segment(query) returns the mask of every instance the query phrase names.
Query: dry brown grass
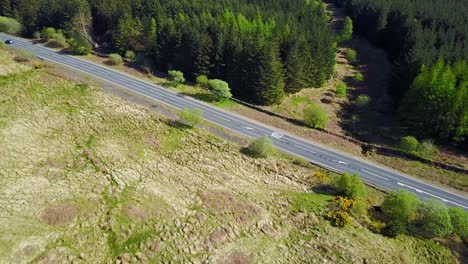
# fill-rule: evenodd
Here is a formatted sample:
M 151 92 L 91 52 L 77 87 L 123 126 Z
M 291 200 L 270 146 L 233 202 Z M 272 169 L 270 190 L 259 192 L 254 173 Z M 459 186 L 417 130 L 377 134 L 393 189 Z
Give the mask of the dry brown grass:
M 125 207 L 124 210 L 125 215 L 132 219 L 140 220 L 144 220 L 143 221 L 150 219 L 150 215 L 143 209 L 139 207 L 131 205 L 129 205 Z
M 47 207 L 41 215 L 41 219 L 50 225 L 59 226 L 66 226 L 75 219 L 79 211 L 78 207 L 75 204 L 64 202 Z
M 228 255 L 219 261 L 218 264 L 247 264 L 251 263 L 251 258 L 244 254 L 244 253 L 239 252 L 235 252 Z
M 247 201 L 243 201 L 238 198 L 232 194 L 224 191 L 213 191 L 211 192 L 202 192 L 200 196 L 203 202 L 203 205 L 208 209 L 215 215 L 221 215 L 232 214 L 236 221 L 240 223 L 248 223 L 258 217 L 262 214 L 262 209 L 256 205 Z

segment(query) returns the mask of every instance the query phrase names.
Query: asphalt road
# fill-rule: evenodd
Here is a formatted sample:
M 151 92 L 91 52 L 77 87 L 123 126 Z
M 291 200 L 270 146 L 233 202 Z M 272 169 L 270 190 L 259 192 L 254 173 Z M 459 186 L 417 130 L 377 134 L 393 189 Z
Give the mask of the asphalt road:
M 75 69 L 89 75 L 120 86 L 133 92 L 178 109 L 191 108 L 195 107 L 201 109 L 206 120 L 251 138 L 258 138 L 265 135 L 271 138 L 275 147 L 284 151 L 300 156 L 317 165 L 338 172 L 358 173 L 366 184 L 386 190 L 394 191 L 404 189 L 414 192 L 422 199 L 433 198 L 439 199 L 451 206 L 458 206 L 468 210 L 468 198 L 417 180 L 398 172 L 362 160 L 318 144 L 278 130 L 260 123 L 225 111 L 188 97 L 179 94 L 159 86 L 97 64 L 80 59 L 76 57 L 58 52 L 30 42 L 23 39 L 13 37 L 0 33 L 0 40 L 13 39 L 15 43 L 11 47 L 17 49 L 21 48 L 29 51 L 44 59 Z

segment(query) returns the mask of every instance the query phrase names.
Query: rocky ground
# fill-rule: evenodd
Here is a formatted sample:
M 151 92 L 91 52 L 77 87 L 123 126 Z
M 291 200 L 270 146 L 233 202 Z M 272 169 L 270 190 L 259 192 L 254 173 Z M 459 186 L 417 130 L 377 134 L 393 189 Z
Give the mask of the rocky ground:
M 311 188 L 320 184 L 321 179 L 314 176 L 317 168 L 295 165 L 281 154 L 265 159 L 254 159 L 240 153 L 241 146 L 224 141 L 199 129 L 185 129 L 147 110 L 107 94 L 95 87 L 69 81 L 50 75 L 46 71 L 15 63 L 8 52 L 0 51 L 0 263 L 300 263 L 408 263 L 457 262 L 455 254 L 437 243 L 403 236 L 393 239 L 372 233 L 357 223 L 344 229 L 333 227 L 323 216 L 331 196 L 313 192 Z

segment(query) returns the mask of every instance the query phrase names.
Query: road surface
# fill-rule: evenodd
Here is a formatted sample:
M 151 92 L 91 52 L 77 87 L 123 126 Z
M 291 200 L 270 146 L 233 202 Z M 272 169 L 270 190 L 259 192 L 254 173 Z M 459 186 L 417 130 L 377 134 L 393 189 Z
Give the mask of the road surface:
M 468 198 L 426 183 L 419 181 L 401 173 L 362 160 L 329 148 L 324 147 L 318 144 L 275 129 L 271 127 L 225 111 L 188 97 L 179 94 L 154 84 L 139 79 L 118 71 L 62 53 L 46 48 L 41 45 L 33 44 L 26 40 L 0 33 L 0 40 L 13 39 L 15 43 L 11 47 L 17 49 L 22 48 L 35 54 L 40 58 L 66 66 L 122 87 L 126 89 L 177 109 L 191 108 L 195 107 L 201 109 L 206 120 L 233 131 L 251 138 L 258 138 L 266 135 L 271 138 L 275 147 L 289 153 L 300 156 L 316 165 L 338 172 L 358 173 L 364 182 L 375 187 L 392 191 L 403 189 L 415 192 L 421 199 L 434 198 L 438 199 L 450 206 L 458 206 L 468 210 Z

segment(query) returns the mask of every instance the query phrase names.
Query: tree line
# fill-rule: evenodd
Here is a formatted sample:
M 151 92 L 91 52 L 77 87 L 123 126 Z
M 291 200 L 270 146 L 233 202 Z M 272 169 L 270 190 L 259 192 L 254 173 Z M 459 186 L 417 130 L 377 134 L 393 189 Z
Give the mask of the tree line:
M 414 130 L 421 137 L 429 137 L 439 140 L 451 142 L 468 147 L 468 105 L 466 83 L 468 71 L 466 64 L 468 57 L 468 1 L 453 0 L 333 0 L 339 5 L 344 7 L 353 20 L 355 32 L 365 36 L 373 42 L 387 51 L 389 57 L 394 63 L 393 77 L 389 92 L 398 103 L 400 115 L 409 127 Z
M 197 76 L 204 75 L 213 79 L 221 79 L 228 82 L 234 96 L 259 104 L 272 104 L 280 102 L 285 93 L 294 93 L 306 87 L 318 87 L 332 76 L 334 64 L 334 43 L 335 39 L 322 2 L 297 0 L 288 1 L 274 0 L 263 1 L 233 0 L 220 1 L 212 0 L 142 0 L 134 1 L 112 0 L 106 1 L 92 0 L 0 0 L 1 11 L 0 15 L 14 17 L 24 25 L 24 35 L 32 35 L 46 27 L 54 27 L 63 29 L 66 35 L 77 39 L 82 34 L 81 41 L 91 35 L 93 41 L 123 55 L 128 51 L 135 51 L 140 62 L 159 71 L 176 70 L 182 71 L 189 80 L 194 81 Z

